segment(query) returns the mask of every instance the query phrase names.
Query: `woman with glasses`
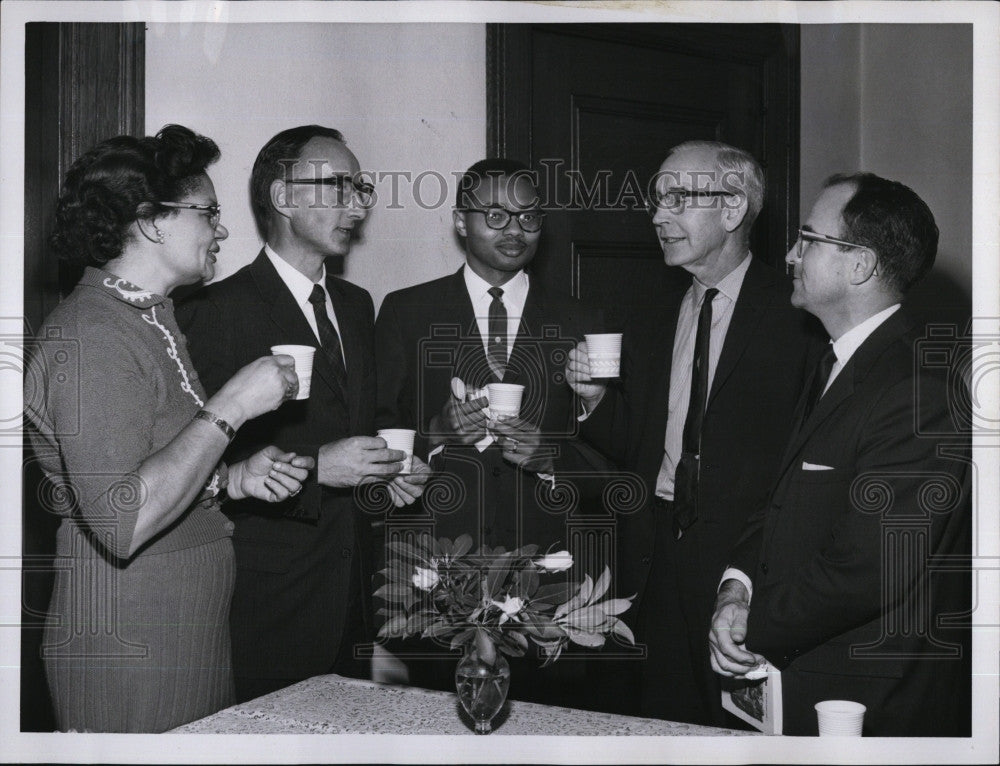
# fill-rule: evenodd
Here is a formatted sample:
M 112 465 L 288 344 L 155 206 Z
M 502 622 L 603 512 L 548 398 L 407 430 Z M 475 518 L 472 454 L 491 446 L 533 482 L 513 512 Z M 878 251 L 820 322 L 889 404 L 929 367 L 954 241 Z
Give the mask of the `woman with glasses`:
M 101 143 L 74 162 L 63 185 L 50 244 L 62 259 L 87 266 L 77 287 L 46 319 L 25 378 L 25 402 L 34 450 L 47 478 L 39 494 L 46 508 L 63 517 L 56 539 L 55 581 L 41 653 L 60 730 L 115 732 L 161 732 L 233 703 L 228 617 L 234 574 L 231 522 L 220 512 L 221 499 L 251 496 L 276 503 L 298 492 L 314 461 L 270 446 L 229 467 L 219 460 L 235 432 L 245 421 L 272 410 L 296 394 L 298 382 L 290 356 L 263 357 L 243 368 L 212 398 L 206 396 L 174 318 L 171 290 L 212 277 L 220 241 L 226 238 L 213 185 L 205 169 L 220 156 L 214 141 L 172 124 L 153 137 L 118 136 Z

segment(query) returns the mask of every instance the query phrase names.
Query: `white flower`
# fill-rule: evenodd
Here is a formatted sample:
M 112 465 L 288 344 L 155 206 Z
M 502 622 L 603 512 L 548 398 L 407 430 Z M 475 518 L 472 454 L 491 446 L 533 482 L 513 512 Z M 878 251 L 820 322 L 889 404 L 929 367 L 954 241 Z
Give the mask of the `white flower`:
M 439 576 L 436 568 L 425 568 L 417 566 L 415 573 L 412 577 L 412 581 L 415 587 L 425 590 L 430 590 L 439 582 Z
M 516 615 L 521 612 L 524 607 L 524 601 L 518 597 L 511 597 L 508 593 L 504 598 L 504 602 L 494 601 L 490 602 L 504 613 L 500 617 L 499 623 L 502 624 L 510 619 L 516 619 Z
M 564 550 L 548 554 L 539 559 L 535 560 L 535 565 L 541 569 L 551 572 L 556 572 L 563 571 L 570 568 L 573 564 L 573 557 L 568 551 Z

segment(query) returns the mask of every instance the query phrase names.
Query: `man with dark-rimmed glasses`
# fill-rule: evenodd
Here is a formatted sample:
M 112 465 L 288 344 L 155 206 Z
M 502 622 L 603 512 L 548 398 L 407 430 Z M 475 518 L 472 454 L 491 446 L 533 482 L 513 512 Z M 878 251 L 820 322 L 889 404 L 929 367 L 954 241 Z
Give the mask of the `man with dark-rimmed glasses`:
M 601 332 L 601 317 L 572 297 L 545 284 L 528 270 L 538 248 L 545 216 L 532 172 L 522 163 L 506 159 L 486 159 L 472 165 L 459 180 L 452 220 L 455 232 L 464 244 L 464 265 L 449 276 L 390 293 L 383 302 L 376 324 L 376 352 L 378 363 L 378 426 L 411 428 L 417 430 L 415 453 L 428 455 L 435 472 L 422 499 L 426 519 L 433 519 L 435 535 L 452 538 L 469 533 L 477 546 L 513 548 L 534 543 L 541 550 L 570 548 L 570 515 L 579 518 L 579 504 L 569 496 L 596 495 L 603 483 L 594 470 L 604 464 L 574 436 L 577 429 L 574 396 L 562 379 L 565 356 L 584 333 Z M 555 704 L 586 705 L 588 688 L 578 659 L 539 670 L 540 660 L 530 656 L 515 673 L 532 677 L 512 689 L 513 696 Z M 524 385 L 519 417 L 504 419 L 485 409 L 488 401 L 480 392 L 491 383 Z M 453 689 L 454 659 L 441 663 L 412 659 L 410 676 L 413 683 Z M 552 494 L 553 478 L 562 477 L 568 492 Z M 600 572 L 599 561 L 584 565 L 592 575 Z M 445 651 L 447 647 L 416 647 L 412 651 Z
M 969 425 L 957 404 L 970 396 L 953 363 L 921 354 L 921 339 L 934 336 L 900 306 L 906 294 L 933 266 L 939 232 L 929 207 L 908 186 L 866 172 L 829 178 L 785 259 L 794 282 L 791 302 L 820 318 L 831 339 L 797 412 L 797 423 L 782 459 L 773 491 L 749 521 L 733 552 L 721 586 L 709 638 L 714 669 L 723 676 L 741 678 L 753 672 L 781 670 L 785 735 L 817 735 L 816 702 L 844 698 L 866 706 L 863 734 L 871 736 L 970 736 L 970 535 L 971 526 Z
M 244 426 L 230 447 L 233 454 L 244 454 L 258 444 L 285 445 L 316 459 L 317 471 L 304 483 L 302 492 L 277 508 L 232 501 L 223 508 L 233 519 L 237 574 L 230 617 L 237 700 L 244 701 L 320 673 L 368 676 L 367 663 L 355 656 L 355 646 L 372 641 L 374 630 L 370 604 L 372 568 L 371 517 L 354 505 L 353 488 L 374 478 L 386 479 L 396 505 L 411 503 L 421 494 L 427 468 L 417 458 L 413 476 L 398 476 L 405 453 L 389 449 L 374 433 L 375 383 L 372 298 L 367 291 L 330 273 L 337 260 L 345 258 L 372 204 L 373 190 L 338 130 L 309 124 L 280 132 L 261 149 L 253 166 L 250 183 L 251 205 L 264 246 L 255 260 L 235 274 L 203 289 L 177 310 L 197 370 L 208 392 L 216 390 L 248 359 L 270 353 L 270 346 L 291 344 L 315 347 L 310 394 Z
M 647 659 L 622 663 L 608 674 L 607 687 L 622 690 L 607 697 L 621 701 L 621 712 L 712 725 L 733 724 L 721 708 L 719 679 L 712 671 L 704 638 L 727 555 L 751 512 L 767 491 L 792 425 L 794 406 L 810 367 L 807 357 L 821 340 L 806 329 L 806 315 L 789 306 L 789 286 L 761 253 L 750 255 L 750 230 L 764 203 L 764 172 L 750 153 L 718 142 L 696 141 L 674 146 L 651 182 L 648 208 L 667 267 L 684 269 L 691 277 L 663 295 L 661 303 L 626 327 L 620 386 L 605 386 L 591 379 L 584 346 L 572 353 L 566 375 L 590 412 L 582 432 L 607 455 L 643 477 L 649 500 L 643 509 L 619 520 L 618 594 L 637 593 L 636 638 L 647 646 Z

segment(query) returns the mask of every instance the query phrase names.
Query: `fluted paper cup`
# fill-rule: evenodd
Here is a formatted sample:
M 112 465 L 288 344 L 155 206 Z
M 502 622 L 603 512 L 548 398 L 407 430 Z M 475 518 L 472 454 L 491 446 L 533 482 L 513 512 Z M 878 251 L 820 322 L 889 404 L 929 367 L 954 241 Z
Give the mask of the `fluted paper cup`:
M 490 383 L 487 387 L 487 395 L 489 402 L 489 407 L 494 417 L 506 418 L 518 416 L 520 409 L 525 386 L 518 384 Z
M 866 706 L 860 703 L 844 700 L 826 700 L 815 704 L 818 720 L 819 736 L 851 736 L 858 737 L 862 736 L 863 720 L 866 710 Z
M 377 436 L 383 439 L 386 443 L 387 448 L 405 452 L 406 456 L 403 462 L 403 467 L 400 473 L 407 474 L 411 472 L 413 451 L 415 434 L 415 430 L 405 429 L 382 429 L 377 432 Z
M 311 346 L 289 344 L 272 346 L 270 351 L 275 355 L 290 355 L 294 360 L 295 371 L 299 381 L 299 387 L 295 400 L 303 400 L 308 398 L 310 393 L 313 362 L 316 349 Z
M 622 338 L 622 333 L 605 333 L 603 334 L 585 334 L 591 378 L 614 378 L 619 376 Z

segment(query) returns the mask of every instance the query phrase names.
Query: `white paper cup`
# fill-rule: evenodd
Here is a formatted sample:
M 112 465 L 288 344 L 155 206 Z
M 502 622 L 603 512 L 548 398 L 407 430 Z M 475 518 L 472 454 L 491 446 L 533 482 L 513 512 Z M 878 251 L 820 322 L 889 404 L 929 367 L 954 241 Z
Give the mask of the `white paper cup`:
M 587 346 L 591 378 L 614 378 L 620 375 L 620 362 L 622 338 L 622 333 L 605 333 L 603 334 L 585 334 L 585 339 Z
M 524 390 L 524 385 L 517 384 L 491 383 L 487 385 L 487 395 L 489 402 L 489 407 L 494 417 L 500 417 L 504 418 L 515 417 L 519 415 Z
M 301 345 L 278 345 L 270 347 L 273 355 L 288 355 L 293 358 L 295 371 L 299 381 L 299 387 L 295 400 L 303 400 L 308 398 L 311 390 L 311 381 L 314 355 L 316 351 L 316 347 Z
M 406 453 L 406 457 L 403 462 L 402 474 L 410 473 L 412 466 L 412 459 L 415 434 L 415 430 L 405 429 L 382 429 L 377 432 L 377 436 L 381 438 L 386 442 L 387 448 L 402 451 Z
M 819 702 L 814 705 L 818 719 L 819 736 L 849 736 L 858 737 L 862 736 L 863 719 L 866 711 L 866 706 L 860 703 L 844 700 L 828 700 Z

